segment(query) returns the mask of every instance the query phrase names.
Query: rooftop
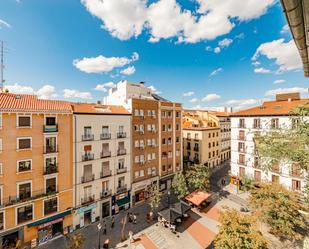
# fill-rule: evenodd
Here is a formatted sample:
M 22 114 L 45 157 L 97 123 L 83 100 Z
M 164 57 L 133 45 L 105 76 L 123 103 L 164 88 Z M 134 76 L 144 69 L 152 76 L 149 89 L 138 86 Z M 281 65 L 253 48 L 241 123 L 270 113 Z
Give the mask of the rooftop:
M 98 114 L 105 115 L 131 115 L 125 108 L 121 106 L 111 105 L 104 105 L 92 103 L 72 103 L 73 112 L 75 113 L 86 114 L 93 114 L 100 115 Z

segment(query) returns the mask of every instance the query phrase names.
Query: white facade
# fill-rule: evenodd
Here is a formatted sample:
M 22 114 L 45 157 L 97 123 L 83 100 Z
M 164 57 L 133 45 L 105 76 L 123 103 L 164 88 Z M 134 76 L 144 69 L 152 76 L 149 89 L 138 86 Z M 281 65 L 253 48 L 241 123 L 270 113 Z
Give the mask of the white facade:
M 258 168 L 255 162 L 255 155 L 254 132 L 260 132 L 262 134 L 271 130 L 272 129 L 272 120 L 277 119 L 278 121 L 279 128 L 291 128 L 292 120 L 287 116 L 263 116 L 259 117 L 253 116 L 245 117 L 231 117 L 231 174 L 234 176 L 240 176 L 242 173 L 253 178 L 259 178 L 260 176 L 261 181 L 277 181 L 289 189 L 300 191 L 305 187 L 304 176 L 296 176 L 291 173 L 291 164 L 289 163 L 280 162 L 278 172 L 273 171 L 265 172 Z M 260 123 L 260 127 L 255 127 L 254 122 Z M 240 124 L 242 118 L 243 125 Z
M 128 208 L 130 203 L 126 203 L 123 207 L 118 207 L 117 200 L 129 197 L 131 178 L 130 170 L 131 166 L 131 115 L 117 115 L 74 114 L 73 123 L 74 127 L 73 140 L 74 155 L 73 160 L 74 173 L 75 177 L 74 188 L 74 202 L 76 211 L 73 222 L 74 229 L 78 226 L 82 227 L 88 223 L 105 217 L 118 212 L 119 208 Z
M 223 162 L 229 160 L 231 156 L 231 122 L 230 117 L 219 117 L 220 131 L 221 129 L 220 136 L 221 136 L 220 143 L 221 162 Z

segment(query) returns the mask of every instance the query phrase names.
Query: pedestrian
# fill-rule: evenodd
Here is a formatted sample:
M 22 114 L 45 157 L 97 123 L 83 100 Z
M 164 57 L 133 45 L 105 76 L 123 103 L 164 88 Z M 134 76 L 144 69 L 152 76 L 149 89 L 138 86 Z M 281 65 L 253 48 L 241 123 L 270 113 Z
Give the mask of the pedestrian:
M 105 221 L 103 224 L 103 234 L 106 235 L 107 233 L 107 229 Z
M 151 222 L 150 221 L 150 214 L 151 213 L 147 212 L 146 219 L 147 219 L 147 223 Z
M 135 214 L 133 214 L 133 223 L 136 224 L 137 222 L 137 218 Z
M 150 221 L 154 220 L 153 219 L 153 212 L 151 210 L 149 214 Z
M 130 229 L 129 234 L 129 239 L 130 243 L 134 242 L 133 233 Z
M 115 223 L 114 215 L 113 217 L 112 215 L 111 224 L 111 228 L 113 228 Z

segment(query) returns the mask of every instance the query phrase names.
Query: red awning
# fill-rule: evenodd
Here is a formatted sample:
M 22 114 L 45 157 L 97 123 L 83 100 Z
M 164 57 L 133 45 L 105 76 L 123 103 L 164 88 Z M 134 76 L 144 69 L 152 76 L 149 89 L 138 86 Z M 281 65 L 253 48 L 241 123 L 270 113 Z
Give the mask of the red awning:
M 186 195 L 185 199 L 190 202 L 196 206 L 200 206 L 201 204 L 202 203 L 208 199 L 211 195 L 210 193 L 207 193 L 203 191 L 195 191 L 193 192 L 187 196 Z

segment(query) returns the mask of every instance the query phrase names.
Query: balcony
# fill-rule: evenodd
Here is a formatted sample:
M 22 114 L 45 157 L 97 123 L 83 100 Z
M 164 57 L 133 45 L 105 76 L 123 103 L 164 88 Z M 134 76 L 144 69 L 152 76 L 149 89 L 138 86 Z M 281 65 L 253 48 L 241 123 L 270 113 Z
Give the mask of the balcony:
M 85 183 L 93 181 L 95 178 L 94 174 L 90 174 L 92 175 L 86 175 L 81 177 L 81 183 Z
M 127 167 L 123 167 L 125 168 L 118 168 L 117 170 L 117 174 L 121 174 L 127 172 Z
M 100 172 L 100 178 L 103 178 L 108 177 L 112 175 L 112 171 L 110 170 L 105 172 Z
M 143 160 L 141 160 L 137 162 L 138 164 L 143 165 L 145 164 L 145 161 Z
M 199 151 L 199 147 L 194 147 L 194 151 L 198 152 Z
M 100 194 L 100 198 L 103 199 L 107 197 L 111 196 L 112 192 L 111 190 L 103 190 Z
M 126 153 L 126 149 L 118 149 L 117 152 L 118 157 L 119 156 L 127 154 Z
M 126 138 L 126 132 L 117 132 L 117 138 Z
M 91 196 L 88 196 L 81 198 L 81 203 L 82 205 L 87 204 L 93 202 L 94 202 L 95 198 L 95 196 L 93 195 L 89 195 Z
M 83 135 L 82 136 L 82 141 L 90 141 L 94 140 L 94 135 L 92 134 L 85 134 Z
M 46 165 L 46 167 L 44 169 L 44 175 L 52 174 L 57 173 L 58 173 L 58 164 L 48 164 L 50 165 Z
M 92 153 L 88 153 L 83 155 L 82 156 L 82 161 L 87 161 L 94 160 L 94 154 Z
M 158 131 L 156 129 L 152 129 L 148 132 L 155 133 Z
M 238 128 L 246 128 L 245 124 L 243 123 L 239 123 L 238 126 Z
M 191 150 L 191 147 L 189 146 L 186 147 L 187 150 Z
M 238 152 L 241 153 L 246 153 L 246 149 L 244 149 L 238 148 Z
M 43 132 L 45 133 L 54 132 L 58 132 L 58 124 L 53 124 L 55 125 L 44 125 L 43 128 Z
M 57 153 L 58 151 L 57 145 L 51 145 L 47 146 L 44 146 L 44 154 Z
M 47 186 L 46 189 L 45 193 L 46 195 L 50 195 L 58 193 L 57 186 L 55 185 L 49 185 L 51 186 Z
M 119 186 L 117 188 L 117 193 L 122 193 L 127 191 L 127 184 L 123 184 L 125 185 Z
M 102 151 L 100 155 L 101 155 L 101 158 L 104 158 L 111 157 L 111 151 Z
M 100 139 L 102 140 L 106 140 L 111 139 L 111 133 L 103 133 L 101 134 L 100 135 Z

